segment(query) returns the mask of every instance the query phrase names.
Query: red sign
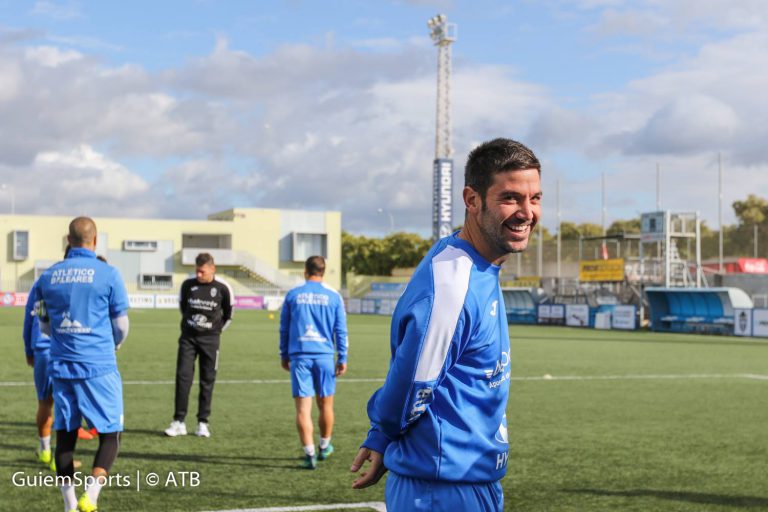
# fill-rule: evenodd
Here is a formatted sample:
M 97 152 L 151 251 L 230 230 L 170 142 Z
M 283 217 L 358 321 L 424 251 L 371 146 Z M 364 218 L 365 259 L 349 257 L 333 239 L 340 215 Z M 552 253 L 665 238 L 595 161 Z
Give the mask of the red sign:
M 768 274 L 768 259 L 762 258 L 739 258 L 738 263 L 741 272 L 745 273 L 764 274 Z
M 28 293 L 24 292 L 20 292 L 16 293 L 12 292 L 0 292 L 0 306 L 25 306 L 27 302 Z
M 729 258 L 723 262 L 723 271 L 726 273 L 740 273 L 763 274 L 768 274 L 768 259 L 762 258 Z M 709 260 L 701 265 L 703 268 L 715 272 L 719 272 L 719 263 L 713 260 Z

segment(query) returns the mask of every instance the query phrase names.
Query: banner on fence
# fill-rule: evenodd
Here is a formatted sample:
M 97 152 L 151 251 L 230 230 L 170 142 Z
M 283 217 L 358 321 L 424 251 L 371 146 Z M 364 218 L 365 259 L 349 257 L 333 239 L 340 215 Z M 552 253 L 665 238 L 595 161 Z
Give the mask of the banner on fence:
M 612 329 L 633 330 L 637 328 L 637 323 L 636 306 L 632 305 L 616 305 L 613 310 L 612 317 Z
M 234 307 L 238 309 L 264 309 L 265 302 L 263 296 L 235 296 Z
M 589 325 L 589 306 L 585 304 L 569 304 L 565 306 L 566 325 L 571 326 L 585 327 Z
M 179 309 L 179 295 L 159 294 L 155 296 L 155 307 L 159 309 Z
M 753 309 L 734 308 L 734 336 L 752 336 L 752 326 L 753 322 L 752 313 Z
M 768 337 L 768 309 L 759 309 L 752 309 L 752 335 L 758 337 Z

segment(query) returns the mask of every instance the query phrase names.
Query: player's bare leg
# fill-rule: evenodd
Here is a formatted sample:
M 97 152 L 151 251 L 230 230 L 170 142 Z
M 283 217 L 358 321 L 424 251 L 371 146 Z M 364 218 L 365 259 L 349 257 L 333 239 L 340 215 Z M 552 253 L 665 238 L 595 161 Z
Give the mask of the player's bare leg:
M 36 421 L 39 437 L 44 438 L 46 437 L 50 439 L 53 420 L 52 412 L 53 406 L 53 400 L 52 395 L 46 398 L 38 401 L 38 407 L 36 417 Z M 51 449 L 49 445 L 47 449 Z
M 335 398 L 331 395 L 324 397 L 317 396 L 317 402 L 319 410 L 319 426 L 321 438 L 320 441 L 320 447 L 319 459 L 324 460 L 333 452 L 333 448 L 330 442 L 335 419 L 333 406 Z
M 295 397 L 296 417 L 296 424 L 299 435 L 305 454 L 305 461 L 304 466 L 310 469 L 314 469 L 316 459 L 315 448 L 313 438 L 313 426 L 311 414 L 312 406 L 312 397 Z

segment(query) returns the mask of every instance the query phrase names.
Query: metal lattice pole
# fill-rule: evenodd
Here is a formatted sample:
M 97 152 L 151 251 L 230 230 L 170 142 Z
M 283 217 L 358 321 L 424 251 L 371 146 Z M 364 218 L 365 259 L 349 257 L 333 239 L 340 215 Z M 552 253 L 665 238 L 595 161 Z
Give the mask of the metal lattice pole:
M 430 19 L 427 24 L 430 30 L 430 35 L 438 49 L 435 154 L 433 174 L 433 237 L 437 239 L 451 234 L 453 224 L 452 211 L 453 162 L 451 158 L 453 152 L 451 139 L 450 99 L 451 57 L 451 45 L 456 39 L 456 24 L 448 23 L 445 15 L 440 14 Z
M 450 95 L 451 59 L 451 50 L 450 41 L 444 42 L 440 41 L 438 48 L 438 65 L 437 88 L 436 123 L 435 159 L 450 159 L 453 152 L 451 145 Z

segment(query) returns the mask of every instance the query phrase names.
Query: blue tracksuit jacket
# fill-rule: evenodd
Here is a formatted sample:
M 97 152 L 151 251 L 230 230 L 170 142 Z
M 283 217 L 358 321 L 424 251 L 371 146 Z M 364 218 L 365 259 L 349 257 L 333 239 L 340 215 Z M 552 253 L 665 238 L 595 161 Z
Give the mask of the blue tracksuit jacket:
M 283 361 L 298 357 L 312 358 L 331 357 L 338 351 L 337 363 L 347 363 L 348 340 L 345 311 L 342 298 L 337 291 L 321 282 L 307 281 L 306 283 L 291 290 L 287 294 L 281 311 L 280 332 L 280 356 Z
M 35 302 L 31 299 L 35 295 L 38 281 L 35 281 L 30 290 L 27 303 L 25 309 L 25 314 L 23 324 L 23 338 L 26 356 L 33 356 L 35 351 L 48 351 L 50 348 L 50 337 L 43 333 L 40 329 L 39 320 L 38 316 L 39 312 Z
M 129 308 L 129 301 L 123 281 L 117 269 L 97 259 L 95 252 L 82 248 L 72 248 L 64 261 L 55 264 L 44 272 L 40 277 L 33 295 L 28 299 L 43 307 L 44 315 L 50 325 L 51 337 L 51 374 L 54 378 L 77 379 L 96 377 L 116 370 L 115 345 L 111 319 L 125 314 Z
M 385 384 L 369 399 L 368 408 L 371 428 L 363 446 L 384 453 L 385 467 L 398 474 L 420 479 L 474 483 L 498 481 L 505 475 L 508 455 L 506 408 L 509 390 L 510 354 L 508 329 L 503 299 L 499 284 L 499 267 L 489 263 L 455 233 L 436 243 L 419 265 L 396 307 L 391 324 L 391 361 Z

